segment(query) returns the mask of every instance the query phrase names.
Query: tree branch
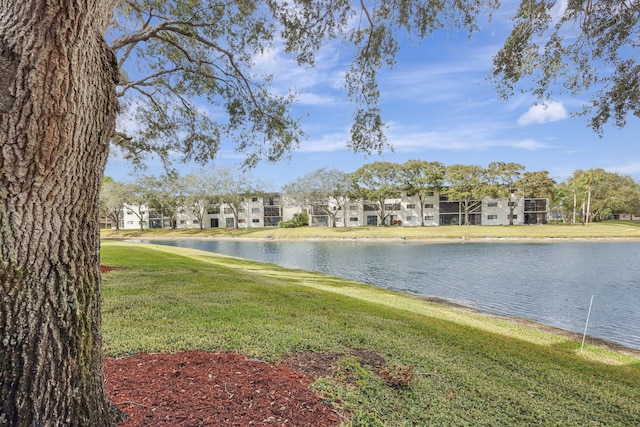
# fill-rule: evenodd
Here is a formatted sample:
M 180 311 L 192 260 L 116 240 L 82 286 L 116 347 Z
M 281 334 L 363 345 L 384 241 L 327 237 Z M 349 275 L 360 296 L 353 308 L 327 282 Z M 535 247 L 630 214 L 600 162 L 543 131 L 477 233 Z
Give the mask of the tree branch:
M 149 81 L 165 75 L 171 74 L 181 70 L 181 68 L 172 68 L 174 69 L 160 71 L 133 82 L 128 82 L 125 84 L 121 85 L 121 90 L 117 91 L 117 96 L 120 97 L 124 96 L 127 90 L 135 87 L 148 86 L 152 86 L 156 83 Z

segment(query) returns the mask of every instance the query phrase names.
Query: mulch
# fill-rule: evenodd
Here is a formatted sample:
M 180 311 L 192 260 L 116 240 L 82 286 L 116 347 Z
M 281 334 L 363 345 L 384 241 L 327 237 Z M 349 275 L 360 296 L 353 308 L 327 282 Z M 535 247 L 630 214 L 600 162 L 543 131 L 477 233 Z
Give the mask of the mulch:
M 301 368 L 309 365 L 308 355 L 298 359 L 296 363 L 273 364 L 231 352 L 215 353 L 199 351 L 188 351 L 175 354 L 153 354 L 143 353 L 124 358 L 106 360 L 104 365 L 106 389 L 110 398 L 128 417 L 119 427 L 166 426 L 178 427 L 233 426 L 333 427 L 340 425 L 341 417 L 328 402 L 311 390 L 310 385 L 315 376 Z M 101 272 L 106 273 L 118 268 L 102 265 Z
M 207 426 L 292 426 L 327 427 L 338 426 L 342 420 L 330 404 L 309 388 L 313 377 L 300 371 L 294 371 L 286 364 L 272 364 L 235 353 L 213 353 L 198 351 L 189 351 L 175 354 L 138 354 L 130 357 L 105 360 L 106 388 L 110 398 L 121 410 L 128 414 L 128 419 L 119 427 L 162 426 L 184 427 Z

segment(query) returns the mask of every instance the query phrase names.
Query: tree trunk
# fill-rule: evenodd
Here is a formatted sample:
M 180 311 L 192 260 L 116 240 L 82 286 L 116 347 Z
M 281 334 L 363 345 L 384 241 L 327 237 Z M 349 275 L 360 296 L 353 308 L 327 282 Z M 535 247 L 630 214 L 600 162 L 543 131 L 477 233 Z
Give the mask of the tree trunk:
M 469 216 L 470 206 L 470 202 L 466 201 L 464 203 L 464 225 L 469 225 Z
M 586 208 L 585 225 L 588 225 L 590 217 L 591 203 L 591 186 L 589 186 L 588 189 L 588 195 Z
M 105 394 L 101 342 L 98 196 L 118 107 L 115 92 L 117 69 L 114 56 L 102 39 L 117 0 L 73 0 L 0 0 L 0 396 L 0 426 L 114 426 L 117 413 Z
M 109 217 L 115 224 L 115 231 L 119 231 L 120 230 L 119 225 L 120 219 L 120 209 L 115 210 L 115 208 L 109 216 Z

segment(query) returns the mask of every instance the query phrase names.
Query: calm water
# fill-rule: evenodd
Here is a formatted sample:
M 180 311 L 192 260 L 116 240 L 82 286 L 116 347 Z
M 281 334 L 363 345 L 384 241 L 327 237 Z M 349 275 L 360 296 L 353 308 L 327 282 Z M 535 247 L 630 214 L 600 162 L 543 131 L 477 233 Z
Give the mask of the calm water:
M 267 241 L 185 241 L 152 241 L 162 244 L 199 249 L 306 270 L 322 272 L 394 290 L 405 290 L 446 299 L 487 312 L 523 317 L 579 333 L 584 331 L 590 298 L 594 296 L 588 331 L 588 335 L 607 339 L 635 348 L 640 348 L 640 242 L 469 243 L 431 244 L 404 242 L 321 241 L 315 242 Z

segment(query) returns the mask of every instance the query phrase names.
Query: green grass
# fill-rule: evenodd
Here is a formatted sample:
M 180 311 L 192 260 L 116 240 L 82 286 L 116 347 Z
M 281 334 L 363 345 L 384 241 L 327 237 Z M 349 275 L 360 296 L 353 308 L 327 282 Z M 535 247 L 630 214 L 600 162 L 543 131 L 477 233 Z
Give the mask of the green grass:
M 326 275 L 300 271 L 192 250 L 158 246 L 102 241 L 102 264 L 122 268 L 103 275 L 103 347 L 108 356 L 122 356 L 139 352 L 175 352 L 183 350 L 234 351 L 273 361 L 304 350 L 350 354 L 355 350 L 377 354 L 385 359 L 389 373 L 386 377 L 355 356 L 343 356 L 336 372 L 313 383 L 315 388 L 333 402 L 337 409 L 352 414 L 346 425 L 361 426 L 629 426 L 640 425 L 640 359 L 587 345 L 581 354 L 580 342 L 484 315 L 440 305 Z M 401 376 L 400 386 L 389 386 L 388 376 Z
M 212 238 L 226 237 L 231 238 L 242 237 L 246 238 L 305 239 L 313 238 L 352 239 L 398 238 L 415 239 L 494 239 L 498 238 L 571 239 L 616 238 L 640 238 L 640 227 L 636 222 L 609 221 L 585 225 L 562 225 L 508 226 L 449 226 L 427 227 L 338 227 L 334 228 L 322 227 L 279 228 L 204 229 L 180 229 L 124 230 L 117 232 L 110 230 L 102 230 L 102 238 L 151 238 L 174 237 L 191 238 L 195 237 Z

